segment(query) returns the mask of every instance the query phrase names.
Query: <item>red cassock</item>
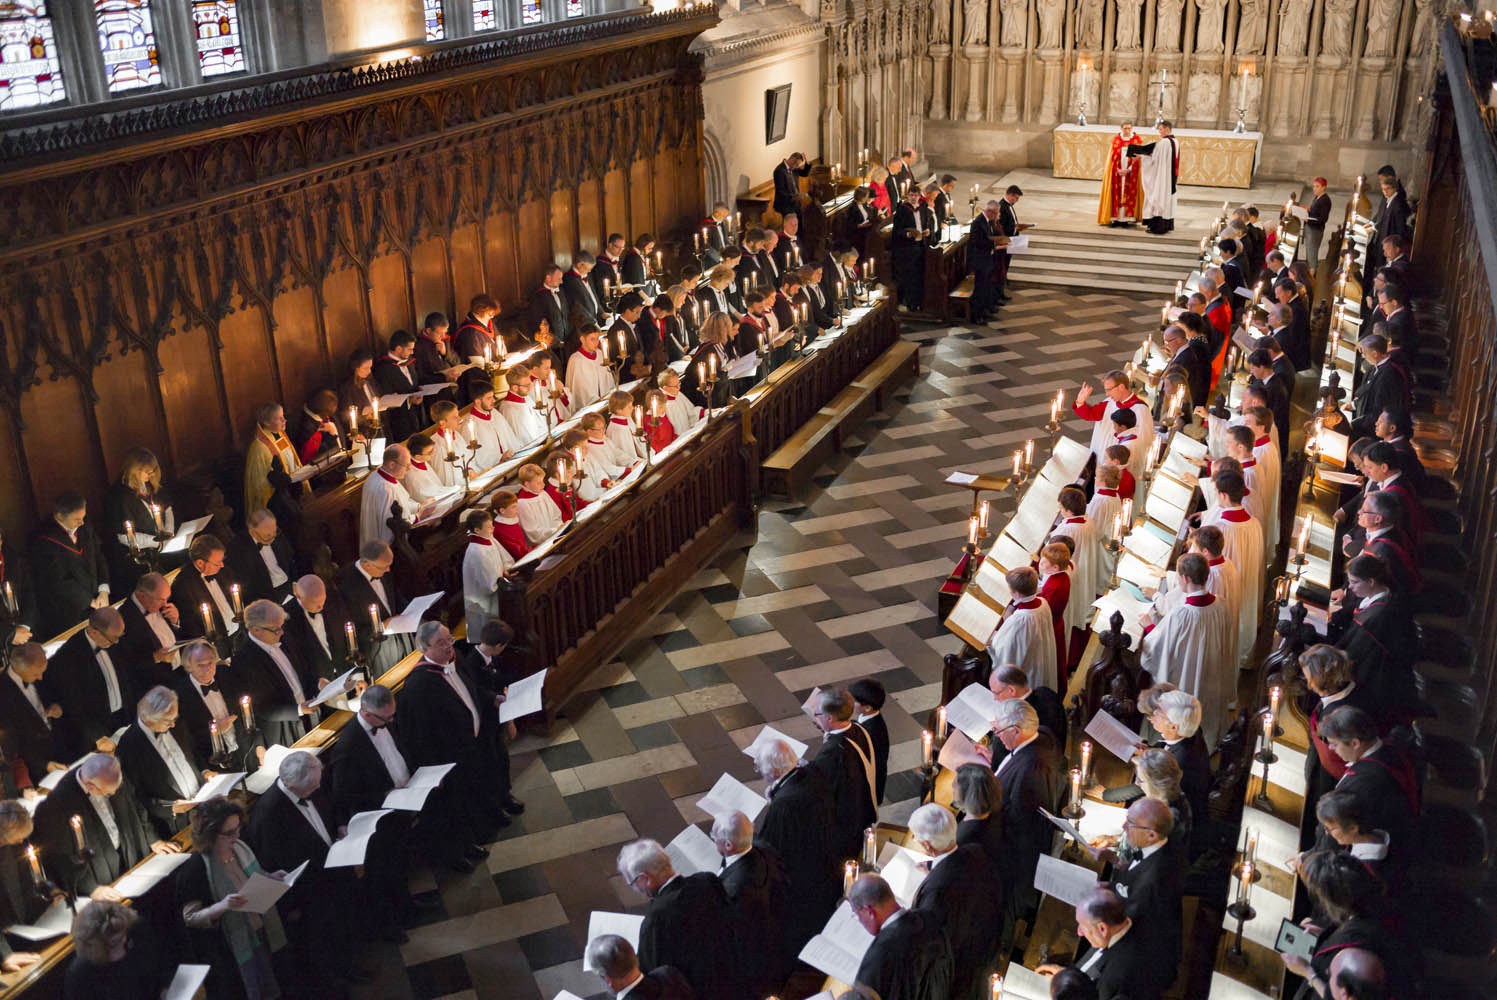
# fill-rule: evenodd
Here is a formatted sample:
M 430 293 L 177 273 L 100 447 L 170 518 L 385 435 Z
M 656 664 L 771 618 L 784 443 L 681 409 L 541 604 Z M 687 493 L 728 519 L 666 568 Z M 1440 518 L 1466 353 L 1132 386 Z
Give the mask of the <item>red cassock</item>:
M 1142 194 L 1139 174 L 1140 164 L 1138 159 L 1126 156 L 1123 152 L 1124 147 L 1143 144 L 1137 133 L 1125 140 L 1119 133 L 1112 140 L 1102 180 L 1102 187 L 1098 213 L 1098 225 L 1106 225 L 1118 220 L 1139 221 L 1142 202 Z
M 1057 654 L 1057 662 L 1062 693 L 1067 680 L 1067 646 L 1065 636 L 1063 616 L 1070 598 L 1071 578 L 1069 573 L 1054 573 L 1047 578 L 1039 589 L 1039 596 L 1043 598 L 1050 607 Z
M 515 559 L 521 558 L 529 552 L 531 547 L 525 536 L 523 529 L 518 523 L 512 524 L 502 523 L 496 519 L 494 526 L 496 538 Z
M 650 445 L 653 451 L 658 452 L 675 440 L 677 433 L 669 417 L 663 417 L 655 418 L 655 424 L 650 433 Z

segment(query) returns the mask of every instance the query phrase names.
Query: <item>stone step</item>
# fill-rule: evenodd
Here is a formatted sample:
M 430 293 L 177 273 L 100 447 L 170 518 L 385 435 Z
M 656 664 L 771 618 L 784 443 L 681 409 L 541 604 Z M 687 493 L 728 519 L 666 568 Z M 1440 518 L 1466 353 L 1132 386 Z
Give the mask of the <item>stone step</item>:
M 1087 247 L 1093 249 L 1102 247 L 1127 251 L 1140 250 L 1150 253 L 1181 255 L 1194 258 L 1199 251 L 1199 239 L 1194 240 L 1172 234 L 1157 236 L 1143 232 L 1122 232 L 1099 227 L 1091 232 L 1081 232 L 1061 229 L 1049 230 L 1036 230 L 1031 234 L 1033 239 L 1045 242 Z
M 1032 245 L 1029 252 L 1012 258 L 1016 264 L 1028 261 L 1071 262 L 1104 262 L 1146 270 L 1178 272 L 1180 281 L 1191 270 L 1197 259 L 1194 255 L 1168 254 L 1161 251 L 1150 252 L 1109 247 L 1104 249 L 1076 244 L 1053 244 Z
M 1098 268 L 1085 271 L 1062 269 L 1043 269 L 1037 268 L 1011 272 L 1008 283 L 1016 287 L 1040 286 L 1082 289 L 1093 292 L 1100 291 L 1138 294 L 1149 298 L 1168 297 L 1173 293 L 1176 278 L 1126 272 L 1121 269 Z

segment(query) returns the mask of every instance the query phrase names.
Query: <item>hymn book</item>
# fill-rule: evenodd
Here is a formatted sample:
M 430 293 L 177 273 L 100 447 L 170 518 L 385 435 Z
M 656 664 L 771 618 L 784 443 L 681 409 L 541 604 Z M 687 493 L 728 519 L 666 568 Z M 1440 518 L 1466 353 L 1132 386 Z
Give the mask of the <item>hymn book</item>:
M 787 744 L 798 759 L 804 759 L 809 749 L 808 745 L 785 734 L 770 726 L 766 725 L 760 731 L 752 742 L 743 749 L 743 753 L 751 758 L 756 759 L 759 749 L 771 741 L 780 740 Z
M 952 729 L 942 745 L 938 759 L 940 766 L 953 772 L 965 764 L 975 764 L 990 767 L 992 762 L 980 754 L 974 742 L 960 729 Z
M 415 632 L 425 612 L 443 596 L 443 591 L 433 593 L 413 598 L 401 613 L 387 620 L 382 627 L 385 634 L 409 634 Z
M 1000 624 L 1002 611 L 991 607 L 970 590 L 961 595 L 949 614 L 945 622 L 947 629 L 959 636 L 968 644 L 977 649 L 984 649 L 988 640 Z
M 668 844 L 663 848 L 671 860 L 676 874 L 684 876 L 703 872 L 718 874 L 724 860 L 711 837 L 694 824 L 689 824 Z
M 75 914 L 64 898 L 56 898 L 33 924 L 17 924 L 4 928 L 5 932 L 31 942 L 42 942 L 70 933 Z
M 220 773 L 214 777 L 203 782 L 198 791 L 192 798 L 193 802 L 200 803 L 214 797 L 228 795 L 241 779 L 247 777 L 245 772 Z
M 1016 962 L 1010 962 L 1002 977 L 1002 988 L 999 1000 L 1050 1000 L 1050 978 L 1027 968 Z
M 1012 595 L 1005 578 L 1004 569 L 991 554 L 982 560 L 973 576 L 969 590 L 974 590 L 990 606 L 1001 611 L 1007 607 Z
M 752 823 L 768 804 L 766 799 L 726 772 L 719 778 L 710 791 L 697 801 L 698 808 L 715 817 L 735 811 L 742 812 Z
M 856 982 L 857 972 L 863 958 L 873 941 L 873 936 L 859 923 L 847 901 L 843 900 L 822 931 L 810 939 L 800 953 L 799 959 L 845 984 Z
M 983 738 L 992 728 L 992 721 L 996 714 L 998 699 L 984 684 L 971 683 L 947 704 L 947 721 L 953 730 L 961 732 L 973 743 Z
M 245 898 L 246 903 L 241 911 L 262 915 L 293 887 L 310 863 L 310 859 L 279 879 L 260 871 L 253 873 L 238 890 L 238 894 Z
M 307 703 L 314 708 L 342 694 L 354 687 L 354 676 L 364 668 L 355 666 L 330 682 L 321 689 L 314 698 Z
M 985 562 L 990 560 L 995 563 L 996 576 L 1002 578 L 1004 571 L 1030 566 L 1034 560 L 1032 550 L 1026 549 L 1016 541 L 1005 531 L 998 534 L 988 553 Z M 1001 591 L 1004 595 L 1008 594 L 1006 581 Z M 999 592 L 995 590 L 988 591 L 996 597 Z M 1002 602 L 1006 604 L 1009 597 L 1005 596 Z
M 454 763 L 440 765 L 426 765 L 419 768 L 412 774 L 404 786 L 393 789 L 388 793 L 381 806 L 383 810 L 421 811 L 432 790 L 439 786 L 444 777 L 455 767 Z

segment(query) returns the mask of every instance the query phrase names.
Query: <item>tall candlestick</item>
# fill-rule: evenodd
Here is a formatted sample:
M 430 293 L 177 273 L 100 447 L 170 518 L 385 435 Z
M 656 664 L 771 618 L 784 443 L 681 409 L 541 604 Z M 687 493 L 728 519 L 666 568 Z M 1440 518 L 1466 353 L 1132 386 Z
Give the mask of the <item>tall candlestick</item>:
M 232 605 L 236 617 L 241 617 L 243 612 L 242 597 L 241 586 L 237 583 L 233 583 L 230 587 Z
M 213 638 L 215 634 L 215 627 L 214 620 L 207 602 L 200 605 L 200 613 L 204 622 L 206 637 Z
M 1265 753 L 1271 753 L 1274 741 L 1274 720 L 1271 714 L 1263 716 L 1263 748 Z
M 243 695 L 239 700 L 241 712 L 241 717 L 245 724 L 246 730 L 251 731 L 255 730 L 255 723 L 254 714 L 252 708 L 252 701 L 250 695 Z
M 382 633 L 382 625 L 378 605 L 370 604 L 368 610 L 372 625 L 373 634 L 377 637 Z
M 933 736 L 931 732 L 927 730 L 922 732 L 921 737 L 922 763 L 927 767 L 931 766 L 933 759 Z
M 1297 541 L 1297 549 L 1302 553 L 1307 553 L 1311 524 L 1311 518 L 1307 513 L 1302 519 L 1300 532 Z
M 217 722 L 214 721 L 210 723 L 210 738 L 212 753 L 216 756 L 223 752 L 223 748 L 222 738 L 219 732 Z
M 1032 469 L 1034 452 L 1034 439 L 1026 439 L 1025 450 L 1025 467 L 1026 471 Z
M 344 626 L 345 634 L 348 650 L 351 652 L 357 648 L 355 636 L 355 628 L 352 622 L 345 621 Z
M 81 857 L 86 849 L 86 841 L 83 826 L 83 820 L 81 816 L 76 814 L 71 817 L 69 821 L 74 841 L 76 851 Z
M 1276 720 L 1278 716 L 1280 703 L 1282 694 L 1282 688 L 1276 685 L 1270 688 L 1270 713 L 1272 718 Z
M 944 741 L 947 734 L 947 711 L 946 706 L 942 705 L 937 708 L 936 717 L 936 739 Z
M 856 861 L 849 860 L 844 863 L 843 873 L 844 877 L 844 897 L 849 894 L 858 875 L 858 866 Z
M 1072 768 L 1070 774 L 1071 806 L 1079 808 L 1082 796 L 1082 771 L 1078 768 Z
M 984 500 L 979 504 L 978 519 L 980 528 L 985 532 L 988 525 L 990 510 L 990 501 Z
M 129 548 L 134 549 L 138 547 L 133 525 L 133 521 L 124 521 L 125 532 Z M 7 587 L 10 585 L 7 582 Z
M 1023 451 L 1015 451 L 1013 454 L 1013 479 L 1020 479 L 1022 472 Z
M 1085 782 L 1089 779 L 1090 773 L 1092 750 L 1092 743 L 1088 741 L 1081 742 L 1081 770 L 1083 782 Z
M 876 827 L 870 826 L 865 830 L 864 847 L 864 865 L 871 869 L 877 864 L 878 850 Z
M 968 544 L 975 547 L 978 543 L 980 535 L 980 528 L 978 519 L 975 515 L 969 518 Z

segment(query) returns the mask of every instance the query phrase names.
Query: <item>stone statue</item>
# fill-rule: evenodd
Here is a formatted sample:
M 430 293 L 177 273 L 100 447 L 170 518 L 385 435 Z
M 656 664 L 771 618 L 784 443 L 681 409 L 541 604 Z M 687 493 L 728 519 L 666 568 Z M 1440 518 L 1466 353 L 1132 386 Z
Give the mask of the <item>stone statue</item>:
M 980 46 L 986 44 L 988 27 L 988 0 L 964 0 L 964 21 L 963 44 L 969 46 Z
M 1241 0 L 1237 37 L 1236 55 L 1260 55 L 1264 51 L 1267 23 L 1265 8 L 1266 0 Z
M 1343 57 L 1348 56 L 1351 22 L 1357 0 L 1325 0 L 1324 16 L 1321 47 L 1321 51 L 1328 56 Z
M 1109 80 L 1107 103 L 1108 114 L 1126 120 L 1133 117 L 1137 99 L 1137 81 L 1133 73 L 1114 73 Z
M 1062 45 L 1062 23 L 1064 19 L 1066 0 L 1037 0 L 1039 19 L 1039 49 L 1059 49 Z
M 1140 46 L 1140 7 L 1142 0 L 1116 0 L 1116 12 L 1115 49 L 1119 51 L 1128 51 L 1137 50 Z
M 1078 49 L 1093 51 L 1101 49 L 1104 12 L 1103 11 L 1103 0 L 1079 0 L 1076 13 L 1075 41 Z
M 1004 47 L 1021 48 L 1025 46 L 1027 35 L 1027 0 L 1000 0 L 1001 24 L 1001 42 Z
M 1184 0 L 1158 0 L 1154 47 L 1155 51 L 1175 52 L 1180 50 L 1181 24 Z
M 1287 56 L 1304 56 L 1305 52 L 1312 0 L 1284 0 L 1279 10 L 1280 24 L 1277 45 L 1279 54 Z
M 1196 42 L 1195 51 L 1199 53 L 1220 53 L 1224 51 L 1224 42 L 1223 37 L 1225 0 L 1195 0 L 1198 13 Z
M 1213 121 L 1217 118 L 1221 83 L 1220 75 L 1215 74 L 1197 74 L 1191 77 L 1189 86 L 1186 90 L 1185 115 L 1187 119 Z
M 935 0 L 932 13 L 931 34 L 931 44 L 948 44 L 950 40 L 951 18 L 951 0 Z
M 1430 9 L 1435 5 L 1435 0 L 1416 0 L 1416 10 L 1412 27 L 1411 43 L 1408 52 L 1411 57 L 1422 57 L 1428 50 L 1431 44 L 1430 35 L 1434 25 Z
M 1367 39 L 1364 50 L 1364 58 L 1385 58 L 1391 55 L 1396 38 L 1397 28 L 1396 22 L 1400 0 L 1372 0 L 1368 14 Z

